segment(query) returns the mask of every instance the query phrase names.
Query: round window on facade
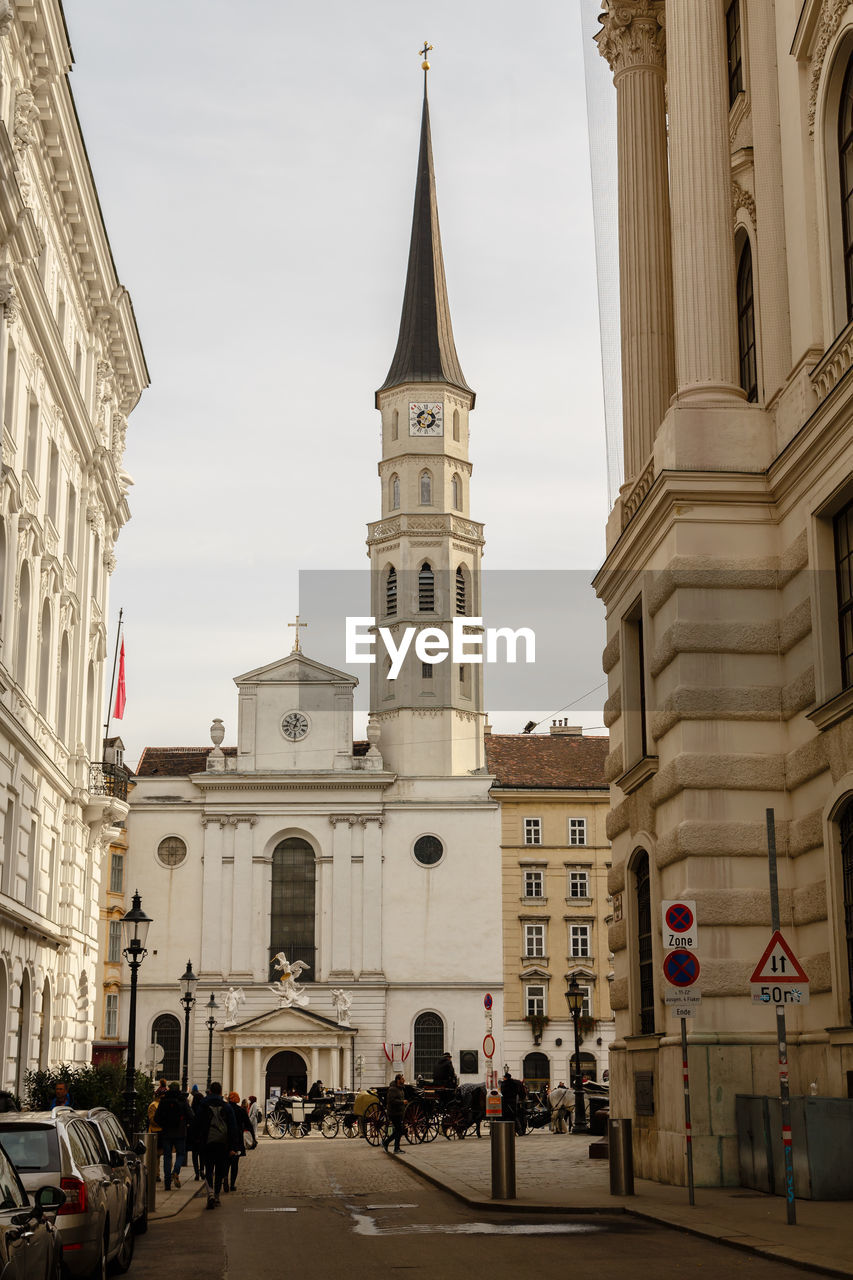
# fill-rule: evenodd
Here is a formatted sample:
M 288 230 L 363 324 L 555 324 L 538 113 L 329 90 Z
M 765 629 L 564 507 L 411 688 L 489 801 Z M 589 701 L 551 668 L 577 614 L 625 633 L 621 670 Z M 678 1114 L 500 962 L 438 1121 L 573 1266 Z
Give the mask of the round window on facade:
M 176 836 L 170 836 L 163 839 L 158 846 L 157 855 L 162 864 L 168 867 L 174 867 L 179 865 L 185 860 L 187 852 L 186 843 L 180 838 Z
M 414 856 L 417 862 L 423 866 L 433 866 L 440 862 L 443 857 L 444 849 L 442 842 L 438 837 L 431 835 L 425 835 L 418 838 L 415 842 L 413 849 Z

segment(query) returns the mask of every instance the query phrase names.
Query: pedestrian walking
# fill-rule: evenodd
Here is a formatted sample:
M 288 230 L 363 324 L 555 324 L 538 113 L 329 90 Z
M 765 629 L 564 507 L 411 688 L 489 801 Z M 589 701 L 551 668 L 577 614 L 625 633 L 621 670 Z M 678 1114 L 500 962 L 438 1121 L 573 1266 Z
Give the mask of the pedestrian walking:
M 189 1100 L 192 1118 L 188 1125 L 187 1136 L 187 1147 L 192 1157 L 194 1181 L 201 1181 L 204 1173 L 203 1154 L 198 1136 L 198 1122 L 199 1112 L 204 1096 L 199 1089 L 198 1084 L 193 1084 Z
M 263 1127 L 264 1120 L 264 1116 L 256 1095 L 249 1095 L 247 1111 L 252 1124 L 256 1143 L 257 1141 L 258 1129 Z
M 155 1113 L 155 1119 L 161 1130 L 160 1140 L 159 1144 L 163 1153 L 163 1180 L 165 1190 L 170 1190 L 173 1183 L 176 1188 L 180 1188 L 180 1171 L 186 1160 L 188 1126 L 193 1122 L 193 1114 L 185 1096 L 181 1093 L 179 1084 L 176 1080 L 170 1084 L 167 1094 L 161 1098 Z
M 230 1157 L 238 1151 L 238 1130 L 234 1113 L 229 1103 L 222 1097 L 222 1083 L 214 1081 L 210 1085 L 209 1090 L 199 1109 L 197 1134 L 204 1160 L 205 1178 L 207 1186 L 207 1208 L 212 1209 L 219 1206 L 221 1189 L 228 1170 Z
M 248 1113 L 241 1103 L 237 1092 L 231 1092 L 228 1096 L 228 1101 L 232 1108 L 236 1120 L 238 1140 L 236 1150 L 229 1156 L 228 1174 L 223 1183 L 223 1191 L 234 1191 L 236 1183 L 240 1159 L 246 1155 L 247 1138 L 249 1150 L 257 1145 L 250 1119 Z
M 560 1081 L 548 1096 L 548 1102 L 551 1110 L 550 1123 L 551 1132 L 563 1134 L 567 1133 L 568 1129 L 567 1119 L 570 1118 L 571 1108 L 569 1091 L 564 1082 Z
M 383 1141 L 384 1150 L 389 1153 L 390 1142 L 394 1142 L 393 1154 L 398 1155 L 403 1154 L 400 1149 L 400 1144 L 403 1131 L 403 1120 L 406 1104 L 404 1088 L 404 1077 L 402 1073 L 398 1073 L 388 1088 L 386 1098 L 386 1111 L 391 1124 L 391 1130 Z

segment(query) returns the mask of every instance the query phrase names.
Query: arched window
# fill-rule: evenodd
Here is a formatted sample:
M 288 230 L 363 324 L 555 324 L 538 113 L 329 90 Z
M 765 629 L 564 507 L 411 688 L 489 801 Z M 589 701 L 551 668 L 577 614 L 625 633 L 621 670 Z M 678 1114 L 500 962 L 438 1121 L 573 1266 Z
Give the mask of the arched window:
M 68 491 L 66 517 L 65 542 L 65 554 L 72 562 L 75 560 L 76 548 L 77 502 L 77 494 L 74 485 L 69 482 Z
M 39 1032 L 38 1069 L 44 1070 L 48 1068 L 51 1056 L 50 1051 L 52 1019 L 52 1005 L 50 985 L 46 978 L 42 992 L 41 1013 Z
M 25 1078 L 29 1063 L 29 1044 L 31 1033 L 32 1010 L 31 1005 L 32 1001 L 31 982 L 28 970 L 24 970 L 20 990 L 20 998 L 15 1090 L 22 1097 L 25 1090 Z
M 166 1013 L 155 1018 L 152 1027 L 152 1044 L 159 1044 L 163 1049 L 164 1056 L 161 1064 L 156 1069 L 157 1078 L 164 1076 L 168 1081 L 180 1079 L 181 1071 L 181 1028 L 179 1020 L 176 1016 Z
M 462 566 L 458 566 L 456 571 L 455 588 L 455 594 L 456 614 L 464 617 L 467 613 L 467 587 L 465 575 Z
M 525 1056 L 523 1063 L 523 1080 L 528 1089 L 532 1091 L 538 1091 L 543 1087 L 550 1088 L 550 1064 L 547 1055 L 537 1052 L 531 1052 Z
M 738 341 L 739 349 L 740 385 L 746 393 L 749 402 L 756 402 L 758 397 L 754 297 L 751 245 L 748 236 L 744 241 L 738 264 L 737 281 Z
M 838 144 L 839 148 L 839 170 L 842 206 L 842 235 L 848 323 L 853 317 L 853 57 L 851 57 L 844 79 L 839 110 Z
M 301 975 L 300 981 L 313 981 L 315 977 L 315 856 L 312 847 L 302 838 L 289 838 L 280 842 L 274 850 L 272 860 L 270 928 L 270 981 L 279 981 L 282 972 L 274 967 L 275 956 L 283 952 L 289 962 L 302 961 L 310 967 Z
M 414 1058 L 413 1069 L 415 1077 L 420 1076 L 431 1079 L 437 1062 L 444 1052 L 444 1024 L 440 1016 L 434 1012 L 426 1012 L 419 1015 L 415 1020 L 413 1033 L 414 1037 Z
M 400 508 L 400 482 L 398 474 L 394 474 L 391 478 L 390 483 L 390 507 L 393 511 Z
M 87 728 L 86 741 L 87 749 L 93 759 L 101 759 L 100 752 L 96 750 L 96 718 L 97 708 L 95 694 L 96 685 L 94 664 L 90 662 L 88 671 L 87 686 L 86 721 Z
M 51 661 L 52 643 L 52 621 L 49 601 L 45 600 L 42 611 L 37 704 L 40 715 L 47 716 Z
M 8 972 L 4 961 L 0 958 L 0 1035 L 2 1044 L 7 1046 L 9 995 L 9 987 Z
M 843 909 L 846 946 L 849 1009 L 851 1023 L 853 1023 L 853 801 L 849 801 L 842 812 L 839 823 L 840 831 Z
M 68 633 L 64 632 L 61 640 L 57 716 L 57 732 L 61 741 L 67 742 L 68 732 L 68 704 L 69 686 L 70 652 Z
M 420 505 L 432 505 L 432 478 L 431 474 L 428 470 L 424 470 L 420 476 L 419 483 Z
M 636 858 L 633 869 L 635 893 L 638 985 L 639 989 L 639 1034 L 652 1034 L 655 1030 L 655 1012 L 652 937 L 651 893 L 648 852 L 642 851 Z
M 396 616 L 397 610 L 397 578 L 395 566 L 391 565 L 388 569 L 386 577 L 385 592 L 385 610 L 386 616 Z
M 397 440 L 399 432 L 399 412 L 395 409 L 392 414 L 391 431 L 391 436 L 392 440 Z
M 418 577 L 418 604 L 419 612 L 435 612 L 435 588 L 434 573 L 429 563 L 425 562 L 421 567 Z
M 21 687 L 25 684 L 27 672 L 27 663 L 30 620 L 30 577 L 28 563 L 22 565 L 20 576 L 16 660 L 16 678 Z
M 458 409 L 453 412 L 453 441 L 460 441 L 460 415 Z
M 461 500 L 461 483 L 458 475 L 454 474 L 452 478 L 452 504 L 454 509 L 461 510 L 462 503 Z

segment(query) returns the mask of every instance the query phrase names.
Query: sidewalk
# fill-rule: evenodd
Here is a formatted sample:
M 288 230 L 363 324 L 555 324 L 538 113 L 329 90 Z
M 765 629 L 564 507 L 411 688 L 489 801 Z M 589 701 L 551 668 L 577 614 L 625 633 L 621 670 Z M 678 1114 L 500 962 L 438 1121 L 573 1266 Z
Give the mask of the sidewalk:
M 689 1206 L 687 1189 L 636 1179 L 633 1197 L 617 1197 L 610 1195 L 608 1162 L 588 1159 L 589 1135 L 557 1135 L 544 1131 L 534 1131 L 515 1141 L 517 1198 L 513 1201 L 491 1201 L 490 1143 L 488 1138 L 449 1142 L 440 1137 L 430 1144 L 404 1147 L 406 1167 L 473 1206 L 508 1211 L 520 1208 L 544 1211 L 630 1213 L 771 1258 L 842 1277 L 853 1277 L 853 1215 L 848 1202 L 797 1201 L 797 1225 L 787 1225 L 785 1199 L 741 1188 L 696 1188 L 696 1206 Z
M 156 1208 L 149 1211 L 149 1222 L 155 1222 L 176 1216 L 195 1196 L 203 1191 L 205 1187 L 204 1181 L 196 1182 L 193 1177 L 192 1166 L 189 1171 L 181 1170 L 181 1185 L 179 1189 L 172 1186 L 171 1190 L 165 1191 L 162 1181 L 156 1184 Z

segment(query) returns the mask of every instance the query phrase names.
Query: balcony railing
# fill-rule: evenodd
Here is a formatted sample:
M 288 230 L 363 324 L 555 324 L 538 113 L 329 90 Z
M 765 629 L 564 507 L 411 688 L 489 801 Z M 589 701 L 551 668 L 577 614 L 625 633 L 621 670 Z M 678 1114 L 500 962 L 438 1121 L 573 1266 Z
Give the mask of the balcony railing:
M 126 801 L 128 792 L 128 777 L 127 772 L 123 767 L 107 762 L 94 762 L 90 764 L 89 793 L 94 796 L 109 796 L 119 800 Z

